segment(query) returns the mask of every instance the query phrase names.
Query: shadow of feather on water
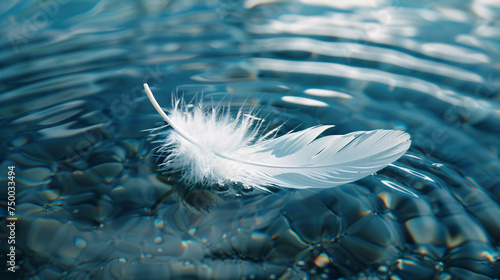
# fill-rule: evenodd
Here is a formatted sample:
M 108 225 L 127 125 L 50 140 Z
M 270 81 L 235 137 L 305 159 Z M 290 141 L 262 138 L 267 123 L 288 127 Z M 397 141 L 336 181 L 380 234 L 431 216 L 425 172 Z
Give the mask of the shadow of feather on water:
M 166 199 L 171 196 L 176 196 L 176 200 L 182 200 L 183 205 L 191 207 L 191 209 L 195 210 L 199 212 L 204 212 L 208 213 L 217 206 L 220 202 L 220 198 L 209 190 L 205 189 L 200 185 L 192 186 L 188 186 L 181 181 L 162 175 L 158 175 L 157 178 L 161 181 L 167 183 L 171 183 L 173 179 L 176 181 L 172 187 L 172 188 L 160 195 L 156 200 L 151 207 L 151 215 L 155 216 L 162 203 Z
M 157 178 L 161 181 L 168 184 L 172 184 L 172 188 L 160 195 L 152 205 L 150 215 L 154 216 L 161 207 L 162 203 L 169 197 L 175 196 L 175 200 L 182 200 L 183 205 L 187 206 L 187 208 L 191 210 L 208 214 L 219 206 L 232 200 L 244 200 L 247 198 L 270 194 L 271 192 L 275 194 L 283 190 L 281 188 L 275 187 L 269 187 L 268 192 L 256 191 L 251 187 L 248 187 L 238 183 L 221 185 L 205 186 L 201 184 L 197 184 L 193 186 L 187 185 L 180 179 L 179 174 L 174 174 L 170 176 L 158 174 Z

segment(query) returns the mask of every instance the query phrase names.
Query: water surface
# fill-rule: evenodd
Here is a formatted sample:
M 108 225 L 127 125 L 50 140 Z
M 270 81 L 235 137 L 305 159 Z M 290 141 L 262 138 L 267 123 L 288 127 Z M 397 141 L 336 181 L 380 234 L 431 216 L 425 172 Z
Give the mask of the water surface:
M 6 186 L 8 166 L 16 166 L 16 246 L 18 279 L 443 279 L 495 279 L 499 277 L 500 217 L 500 5 L 495 1 L 318 1 L 114 1 L 32 0 L 0 3 L 0 146 L 0 177 Z M 179 174 L 161 174 L 156 171 L 155 140 L 162 138 L 143 130 L 164 125 L 142 91 L 142 83 L 149 83 L 163 107 L 169 108 L 173 91 L 190 99 L 203 93 L 205 100 L 231 100 L 231 106 L 249 105 L 260 109 L 270 126 L 283 125 L 283 133 L 320 124 L 336 125 L 329 133 L 342 134 L 358 130 L 403 129 L 412 135 L 412 147 L 401 159 L 376 174 L 356 182 L 320 191 L 273 190 L 273 194 L 237 189 L 190 188 L 178 181 Z M 417 194 L 418 198 L 396 191 L 392 187 L 406 188 Z M 7 204 L 7 192 L 2 192 L 2 206 Z M 3 224 L 7 224 L 8 212 L 2 210 Z M 8 244 L 2 242 L 2 252 L 6 252 Z

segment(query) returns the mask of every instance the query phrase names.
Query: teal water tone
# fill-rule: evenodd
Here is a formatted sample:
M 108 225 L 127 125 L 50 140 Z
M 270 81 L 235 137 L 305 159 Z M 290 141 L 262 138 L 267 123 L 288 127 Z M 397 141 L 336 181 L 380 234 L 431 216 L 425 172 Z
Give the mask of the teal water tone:
M 17 0 L 0 3 L 0 180 L 1 224 L 0 231 L 2 264 L 8 261 L 9 218 L 15 217 L 15 273 L 2 266 L 3 279 L 500 279 L 500 3 L 491 0 L 435 1 L 375 0 L 357 1 L 297 0 L 121 1 Z M 236 110 L 241 106 L 257 108 L 269 127 L 282 126 L 280 134 L 321 124 L 336 126 L 327 133 L 342 134 L 360 130 L 401 129 L 412 135 L 412 146 L 402 158 L 370 177 L 324 191 L 274 189 L 269 193 L 239 187 L 185 186 L 177 174 L 161 174 L 157 169 L 158 158 L 154 151 L 161 137 L 146 130 L 165 125 L 143 93 L 142 83 L 150 84 L 159 103 L 168 110 L 173 92 L 190 99 L 216 100 Z M 8 184 L 15 181 L 15 216 L 10 216 Z M 414 197 L 392 189 L 406 188 L 419 196 Z M 11 181 L 8 171 L 13 165 L 15 174 Z

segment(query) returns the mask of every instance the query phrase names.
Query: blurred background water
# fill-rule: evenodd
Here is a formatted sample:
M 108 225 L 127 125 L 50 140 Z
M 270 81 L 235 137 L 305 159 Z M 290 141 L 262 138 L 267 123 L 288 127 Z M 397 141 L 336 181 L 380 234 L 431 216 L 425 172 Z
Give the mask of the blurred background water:
M 7 253 L 7 167 L 16 166 L 16 274 L 2 270 L 6 276 L 21 279 L 479 279 L 500 279 L 500 2 L 494 0 L 432 1 L 389 0 L 340 1 L 318 0 L 211 0 L 207 1 L 171 0 L 117 1 L 21 0 L 0 3 L 0 167 L 2 216 L 1 239 L 3 264 Z M 284 131 L 320 124 L 336 124 L 331 133 L 342 134 L 358 130 L 401 129 L 410 132 L 413 141 L 409 152 L 392 165 L 358 182 L 320 191 L 277 190 L 271 194 L 233 190 L 198 188 L 191 191 L 178 180 L 178 174 L 158 174 L 153 150 L 159 138 L 143 130 L 164 125 L 142 91 L 144 81 L 151 85 L 161 105 L 168 109 L 173 91 L 192 97 L 203 92 L 205 99 L 231 99 L 232 106 L 250 104 L 266 113 L 269 124 L 285 124 Z M 394 187 L 406 188 L 419 195 L 418 199 L 390 189 Z

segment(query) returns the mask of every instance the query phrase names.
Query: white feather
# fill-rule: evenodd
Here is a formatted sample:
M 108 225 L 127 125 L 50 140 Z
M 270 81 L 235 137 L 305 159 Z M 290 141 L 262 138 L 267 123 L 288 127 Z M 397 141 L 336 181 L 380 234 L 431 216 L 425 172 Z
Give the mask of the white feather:
M 188 184 L 200 183 L 205 184 L 214 184 L 239 183 L 248 186 L 264 189 L 268 186 L 303 189 L 308 188 L 329 188 L 357 180 L 378 171 L 399 158 L 407 151 L 411 143 L 409 134 L 402 131 L 388 130 L 359 131 L 344 135 L 318 136 L 332 126 L 323 125 L 313 127 L 274 138 L 259 137 L 254 121 L 260 121 L 253 116 L 247 116 L 240 111 L 234 119 L 227 113 L 215 108 L 205 109 L 199 104 L 188 110 L 181 101 L 176 101 L 168 116 L 159 105 L 147 84 L 143 85 L 151 102 L 158 112 L 173 129 L 159 148 L 159 152 L 166 154 L 166 158 L 160 165 L 162 171 L 182 171 L 183 180 Z

